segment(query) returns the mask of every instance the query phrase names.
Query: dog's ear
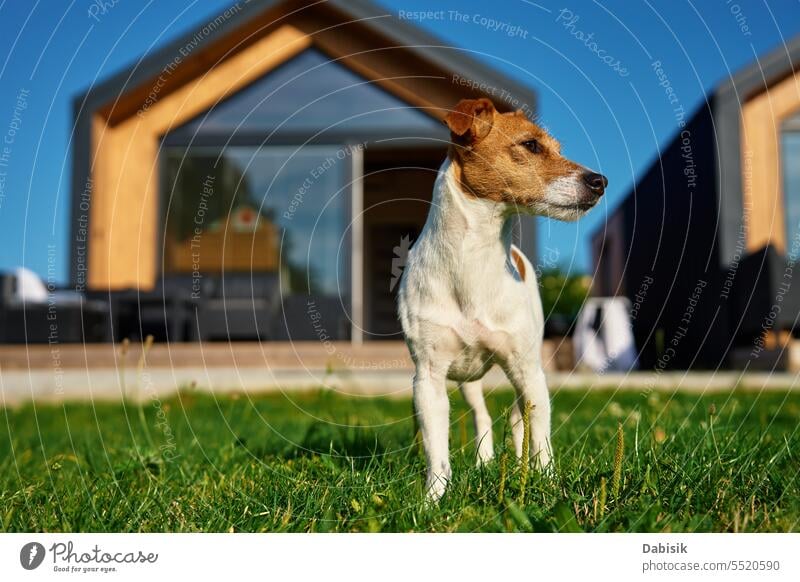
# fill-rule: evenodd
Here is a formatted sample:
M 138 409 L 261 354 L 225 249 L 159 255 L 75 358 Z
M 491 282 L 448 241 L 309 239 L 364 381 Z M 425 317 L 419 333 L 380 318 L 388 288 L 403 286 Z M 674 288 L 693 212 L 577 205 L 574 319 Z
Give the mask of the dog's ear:
M 444 120 L 451 132 L 453 140 L 468 144 L 475 144 L 487 136 L 491 130 L 494 120 L 495 108 L 492 102 L 486 98 L 478 99 L 465 99 L 460 101 L 453 110 L 448 113 Z

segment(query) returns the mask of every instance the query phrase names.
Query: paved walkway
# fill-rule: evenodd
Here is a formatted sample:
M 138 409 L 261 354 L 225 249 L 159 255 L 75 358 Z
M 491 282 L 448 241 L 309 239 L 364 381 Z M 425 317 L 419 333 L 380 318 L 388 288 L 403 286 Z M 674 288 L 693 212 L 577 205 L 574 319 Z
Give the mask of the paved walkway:
M 0 405 L 14 406 L 31 400 L 43 403 L 70 400 L 118 400 L 125 397 L 135 400 L 162 398 L 182 389 L 227 393 L 249 393 L 327 389 L 351 395 L 407 397 L 411 390 L 412 367 L 404 346 L 401 342 L 372 343 L 356 346 L 346 343 L 326 344 L 306 342 L 291 344 L 190 344 L 155 345 L 143 359 L 141 347 L 132 346 L 126 350 L 118 346 L 103 345 L 83 346 L 0 346 Z M 800 389 L 800 378 L 795 374 L 742 373 L 734 371 L 685 373 L 681 372 L 614 374 L 551 371 L 547 374 L 551 389 L 600 389 L 646 391 L 728 391 L 736 386 L 749 390 Z M 509 384 L 500 371 L 494 368 L 485 378 L 487 388 L 504 387 Z

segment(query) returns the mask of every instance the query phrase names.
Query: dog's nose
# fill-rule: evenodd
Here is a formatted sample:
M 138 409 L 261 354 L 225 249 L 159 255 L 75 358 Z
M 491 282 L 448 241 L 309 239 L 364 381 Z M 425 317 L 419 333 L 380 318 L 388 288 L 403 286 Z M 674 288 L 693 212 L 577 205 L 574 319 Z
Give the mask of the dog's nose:
M 583 180 L 590 190 L 600 196 L 602 196 L 608 183 L 607 178 L 601 174 L 593 172 L 588 172 L 583 175 Z

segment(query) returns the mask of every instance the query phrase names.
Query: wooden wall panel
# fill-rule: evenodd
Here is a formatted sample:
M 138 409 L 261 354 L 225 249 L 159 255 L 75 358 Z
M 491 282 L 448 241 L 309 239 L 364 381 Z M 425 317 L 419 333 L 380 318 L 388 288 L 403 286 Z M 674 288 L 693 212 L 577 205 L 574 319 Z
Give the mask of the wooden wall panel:
M 216 103 L 238 91 L 309 46 L 311 40 L 294 26 L 284 25 L 254 43 L 245 51 L 237 53 L 208 70 L 204 75 L 182 86 L 131 117 L 110 126 L 98 117 L 93 134 L 93 163 L 92 172 L 94 198 L 91 210 L 89 260 L 89 287 L 97 289 L 153 288 L 158 272 L 159 246 L 161 242 L 158 185 L 158 157 L 159 139 L 165 133 L 207 110 Z
M 781 125 L 784 119 L 800 109 L 800 78 L 796 75 L 787 78 L 747 101 L 742 108 L 741 131 L 741 158 L 744 211 L 747 215 L 747 251 L 755 252 L 771 242 L 781 253 L 786 251 L 786 236 L 780 144 Z

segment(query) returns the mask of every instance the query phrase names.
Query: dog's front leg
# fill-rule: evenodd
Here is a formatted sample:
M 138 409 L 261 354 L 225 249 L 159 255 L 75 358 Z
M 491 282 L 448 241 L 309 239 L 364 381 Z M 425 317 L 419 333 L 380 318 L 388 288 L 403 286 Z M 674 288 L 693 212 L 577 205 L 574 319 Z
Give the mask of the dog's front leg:
M 466 382 L 461 383 L 460 387 L 466 401 L 472 410 L 475 428 L 477 452 L 477 459 L 478 465 L 486 463 L 492 459 L 494 454 L 493 447 L 492 420 L 487 408 L 483 392 L 482 382 L 480 381 Z
M 517 456 L 521 458 L 524 432 L 523 413 L 526 406 L 530 406 L 530 456 L 539 467 L 547 467 L 551 461 L 552 453 L 550 440 L 551 408 L 545 375 L 541 367 L 525 363 L 518 365 L 509 365 L 505 371 L 517 394 L 517 400 L 512 411 L 511 418 L 513 437 Z
M 429 500 L 435 502 L 441 498 L 451 477 L 451 470 L 449 458 L 449 402 L 446 390 L 445 372 L 435 368 L 426 362 L 417 364 L 413 387 L 415 409 L 421 430 L 427 465 L 426 493 Z

